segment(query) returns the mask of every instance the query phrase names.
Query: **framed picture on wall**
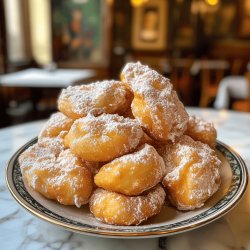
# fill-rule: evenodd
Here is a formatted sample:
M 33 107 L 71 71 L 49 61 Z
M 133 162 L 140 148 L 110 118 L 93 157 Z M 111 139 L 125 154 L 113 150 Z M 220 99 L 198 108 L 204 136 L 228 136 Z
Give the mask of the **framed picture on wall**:
M 239 12 L 238 17 L 239 15 L 238 25 L 239 23 L 238 29 L 238 33 L 239 37 L 244 38 L 250 38 L 250 1 L 248 0 L 240 0 L 239 3 Z
M 167 26 L 168 28 L 167 19 L 167 1 L 163 0 L 153 1 L 155 0 L 149 0 L 142 4 L 143 5 L 133 7 L 132 35 L 132 45 L 133 49 L 142 50 L 163 50 L 166 48 L 167 38 Z
M 52 29 L 52 40 L 53 60 L 61 66 L 64 67 L 92 67 L 105 66 L 108 64 L 109 56 L 109 36 L 110 32 L 109 7 L 105 1 L 101 0 L 52 0 L 51 5 L 52 15 L 51 13 Z

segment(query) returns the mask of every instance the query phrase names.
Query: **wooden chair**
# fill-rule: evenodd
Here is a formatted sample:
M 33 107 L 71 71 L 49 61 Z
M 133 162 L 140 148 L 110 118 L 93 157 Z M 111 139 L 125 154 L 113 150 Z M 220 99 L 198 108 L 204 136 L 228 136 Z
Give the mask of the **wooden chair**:
M 240 75 L 243 73 L 241 72 L 243 67 L 244 62 L 243 59 L 237 58 L 236 59 L 232 59 L 232 61 L 230 71 L 230 75 Z
M 6 107 L 3 94 L 2 89 L 3 91 L 3 89 L 0 85 L 0 128 L 8 125 L 9 119 L 9 118 L 6 112 Z
M 242 100 L 234 101 L 232 105 L 232 109 L 238 111 L 246 112 L 250 112 L 250 72 L 247 72 L 245 75 L 245 76 L 248 80 L 248 98 L 244 100 Z
M 192 78 L 190 71 L 191 67 L 193 63 L 193 58 L 174 58 L 170 60 L 170 63 L 171 71 L 170 76 L 169 76 L 174 87 L 174 88 L 178 93 L 185 105 L 191 105 L 193 100 L 192 95 L 193 91 L 192 90 L 191 82 Z
M 216 69 L 212 69 L 204 68 L 205 69 L 201 69 L 201 95 L 199 105 L 201 107 L 207 107 L 216 96 L 218 88 L 219 82 L 220 82 L 224 75 L 224 69 L 219 69 L 221 68 Z

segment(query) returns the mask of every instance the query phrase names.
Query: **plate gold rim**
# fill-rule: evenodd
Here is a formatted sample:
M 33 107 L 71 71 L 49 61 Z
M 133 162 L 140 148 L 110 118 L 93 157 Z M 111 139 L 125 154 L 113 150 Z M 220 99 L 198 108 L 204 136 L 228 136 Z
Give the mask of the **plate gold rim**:
M 20 195 L 16 189 L 12 178 L 11 178 L 13 171 L 15 161 L 20 154 L 26 146 L 37 140 L 37 136 L 31 140 L 18 149 L 10 159 L 7 164 L 5 171 L 5 178 L 7 186 L 11 194 L 18 203 L 24 208 L 32 214 L 41 219 L 55 225 L 68 230 L 79 233 L 95 236 L 115 238 L 137 238 L 158 237 L 167 236 L 188 231 L 194 229 L 195 229 L 210 223 L 215 220 L 221 217 L 227 213 L 236 206 L 243 196 L 247 188 L 248 182 L 248 171 L 245 163 L 239 154 L 233 149 L 229 146 L 222 142 L 217 139 L 217 144 L 223 147 L 231 153 L 232 153 L 237 160 L 242 171 L 242 183 L 239 190 L 237 194 L 228 206 L 222 208 L 219 212 L 204 218 L 196 222 L 191 223 L 191 224 L 161 231 L 135 232 L 128 232 L 104 231 L 99 231 L 96 229 L 90 229 L 88 228 L 70 224 L 63 222 L 55 218 L 51 218 L 35 208 L 30 204 Z

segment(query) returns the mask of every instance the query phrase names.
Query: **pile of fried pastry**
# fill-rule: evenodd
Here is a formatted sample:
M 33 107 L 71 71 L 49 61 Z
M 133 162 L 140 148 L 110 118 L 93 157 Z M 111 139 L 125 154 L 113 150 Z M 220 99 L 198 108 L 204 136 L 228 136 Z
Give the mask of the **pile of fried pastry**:
M 169 80 L 147 66 L 137 63 L 127 63 L 121 73 L 121 80 L 107 80 L 86 85 L 70 86 L 62 91 L 58 99 L 58 112 L 52 115 L 45 125 L 38 137 L 38 141 L 21 154 L 19 161 L 23 177 L 29 186 L 49 199 L 53 199 L 64 205 L 74 205 L 78 207 L 88 204 L 91 212 L 97 219 L 108 224 L 121 225 L 137 225 L 160 212 L 167 197 L 171 205 L 180 210 L 193 210 L 201 207 L 218 189 L 221 183 L 219 169 L 221 163 L 214 150 L 217 135 L 213 124 L 193 116 L 189 116 Z

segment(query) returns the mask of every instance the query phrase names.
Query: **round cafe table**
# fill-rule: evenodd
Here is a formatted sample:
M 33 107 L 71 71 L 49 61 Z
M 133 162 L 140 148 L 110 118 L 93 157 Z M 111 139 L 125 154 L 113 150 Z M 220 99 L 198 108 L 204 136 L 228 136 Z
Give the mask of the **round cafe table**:
M 70 232 L 40 220 L 29 213 L 19 205 L 15 201 L 7 189 L 4 178 L 5 176 L 5 167 L 12 154 L 21 146 L 33 137 L 37 136 L 45 121 L 39 121 L 11 127 L 0 130 L 0 165 L 1 169 L 0 174 L 0 249 L 16 250 L 57 249 L 64 250 L 71 249 L 96 250 L 100 249 L 105 250 L 109 250 L 113 249 L 118 250 L 137 250 L 141 249 L 145 250 L 166 249 L 170 250 L 175 249 L 197 249 L 201 250 L 214 249 L 218 250 L 223 249 L 250 249 L 250 185 L 245 195 L 238 205 L 226 215 L 219 219 L 203 227 L 184 233 L 162 238 L 142 239 L 122 239 L 102 238 L 84 235 Z M 250 169 L 250 114 L 222 110 L 218 111 L 210 109 L 187 108 L 189 113 L 203 117 L 204 119 L 213 121 L 218 132 L 218 139 L 226 143 L 240 154 L 245 161 L 249 171 Z

